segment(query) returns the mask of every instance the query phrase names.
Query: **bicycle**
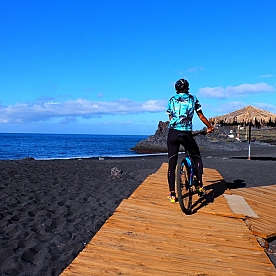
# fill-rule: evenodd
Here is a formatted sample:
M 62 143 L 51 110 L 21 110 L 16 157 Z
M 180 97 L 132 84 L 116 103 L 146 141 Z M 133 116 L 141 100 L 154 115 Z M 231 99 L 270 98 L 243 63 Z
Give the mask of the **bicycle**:
M 178 160 L 177 171 L 177 189 L 178 199 L 180 206 L 181 210 L 186 214 L 192 214 L 193 195 L 196 194 L 196 188 L 198 185 L 198 180 L 197 171 L 192 158 L 189 152 L 185 148 L 184 153 L 185 154 L 184 158 Z M 205 131 L 201 131 L 191 134 L 194 136 L 201 135 L 205 135 L 208 133 Z M 187 134 L 183 134 L 179 137 L 183 137 Z

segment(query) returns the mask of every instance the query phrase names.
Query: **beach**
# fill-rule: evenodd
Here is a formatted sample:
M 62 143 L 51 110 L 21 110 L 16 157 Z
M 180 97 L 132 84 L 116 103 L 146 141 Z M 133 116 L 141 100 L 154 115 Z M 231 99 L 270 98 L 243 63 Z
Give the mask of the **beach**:
M 0 257 L 0 275 L 59 275 L 73 260 L 97 232 L 104 223 L 113 213 L 122 201 L 130 196 L 141 183 L 151 174 L 156 172 L 163 162 L 167 162 L 167 155 L 156 155 L 120 158 L 69 159 L 43 160 L 35 160 L 29 159 L 9 161 L 0 161 L 0 232 L 1 236 Z M 254 155 L 260 158 L 256 160 L 246 160 L 247 151 L 230 151 L 216 150 L 202 151 L 204 167 L 217 169 L 223 177 L 230 188 L 260 186 L 276 184 L 275 172 L 276 162 L 272 160 L 276 155 L 276 147 L 264 146 L 254 147 Z M 271 157 L 269 161 L 259 157 Z

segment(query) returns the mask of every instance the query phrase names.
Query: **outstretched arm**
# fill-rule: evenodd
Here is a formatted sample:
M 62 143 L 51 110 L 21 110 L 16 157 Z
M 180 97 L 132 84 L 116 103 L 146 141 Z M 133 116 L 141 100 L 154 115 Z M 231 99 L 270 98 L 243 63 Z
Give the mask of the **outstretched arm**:
M 214 131 L 214 127 L 212 126 L 208 120 L 204 115 L 202 112 L 202 110 L 198 110 L 200 111 L 196 111 L 197 114 L 201 121 L 206 125 L 207 129 L 207 133 L 210 133 Z

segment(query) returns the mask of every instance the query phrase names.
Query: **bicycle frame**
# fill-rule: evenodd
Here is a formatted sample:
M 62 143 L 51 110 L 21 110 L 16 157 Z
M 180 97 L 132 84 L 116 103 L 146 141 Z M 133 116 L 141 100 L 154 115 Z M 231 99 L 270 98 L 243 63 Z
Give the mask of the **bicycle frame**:
M 192 159 L 189 155 L 186 155 L 185 160 L 186 160 L 189 167 L 190 172 L 189 177 L 189 185 L 192 186 L 193 184 L 193 180 L 195 173 L 194 163 Z
M 194 176 L 198 177 L 197 174 L 197 172 L 195 168 L 193 160 L 190 154 L 187 150 L 184 151 L 185 157 L 181 160 L 185 159 L 189 168 L 189 185 L 191 186 L 193 185 L 194 177 Z M 193 136 L 202 135 L 206 135 L 206 131 L 200 131 L 193 133 Z

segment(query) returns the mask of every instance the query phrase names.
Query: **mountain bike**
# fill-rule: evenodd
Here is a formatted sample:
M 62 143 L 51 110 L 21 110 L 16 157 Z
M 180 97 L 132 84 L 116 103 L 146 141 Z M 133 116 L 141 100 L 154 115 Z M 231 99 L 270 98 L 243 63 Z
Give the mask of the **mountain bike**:
M 177 190 L 178 200 L 182 211 L 186 214 L 192 214 L 193 195 L 197 194 L 196 189 L 198 185 L 198 177 L 196 168 L 192 158 L 189 152 L 185 148 L 184 154 L 184 158 L 180 158 L 178 161 L 177 170 Z M 192 133 L 193 136 L 201 135 L 205 135 L 207 134 L 206 130 Z M 179 136 L 183 139 L 186 134 L 182 134 Z

